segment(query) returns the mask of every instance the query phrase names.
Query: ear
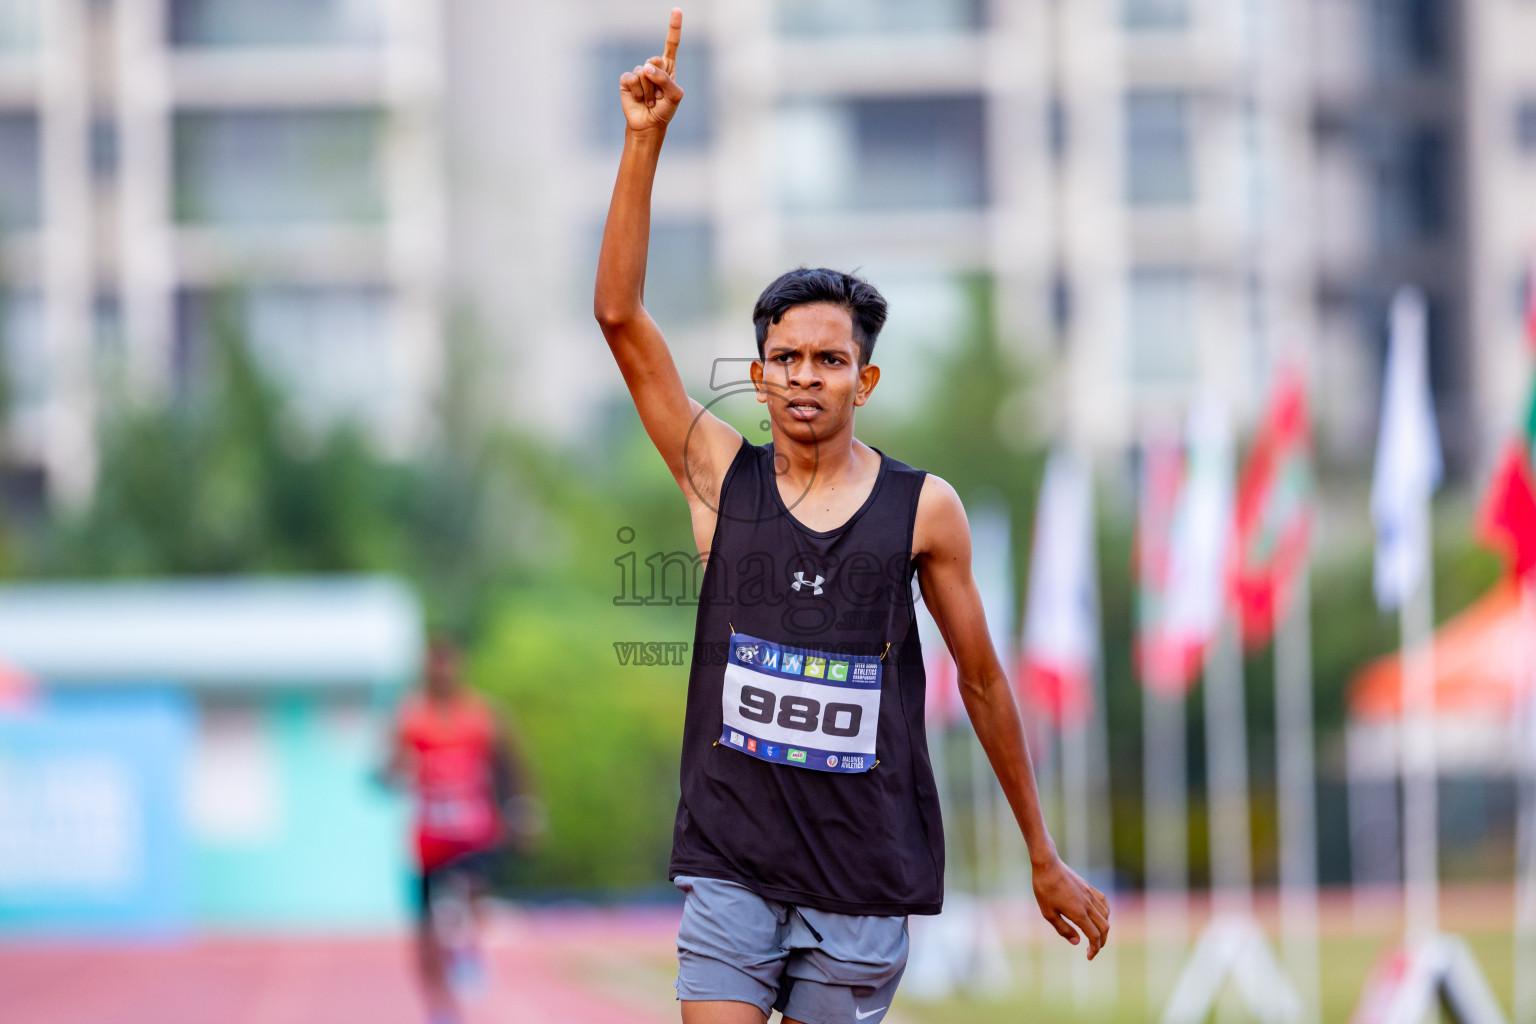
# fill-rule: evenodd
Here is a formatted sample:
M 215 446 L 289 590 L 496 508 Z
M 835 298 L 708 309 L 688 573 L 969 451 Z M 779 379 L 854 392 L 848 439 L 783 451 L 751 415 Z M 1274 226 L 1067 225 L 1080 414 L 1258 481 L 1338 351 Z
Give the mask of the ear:
M 767 392 L 764 382 L 764 376 L 763 361 L 754 359 L 749 368 L 749 374 L 754 386 L 756 400 L 761 404 L 766 404 L 768 399 Z
M 856 407 L 864 405 L 877 385 L 881 375 L 879 367 L 872 364 L 867 364 L 859 369 L 859 383 L 855 394 L 854 403 Z

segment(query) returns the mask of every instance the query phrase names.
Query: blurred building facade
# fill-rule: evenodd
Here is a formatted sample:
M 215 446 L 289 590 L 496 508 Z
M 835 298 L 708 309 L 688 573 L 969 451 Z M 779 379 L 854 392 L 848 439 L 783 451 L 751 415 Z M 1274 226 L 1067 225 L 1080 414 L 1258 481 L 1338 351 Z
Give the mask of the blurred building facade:
M 1398 284 L 1417 283 L 1428 295 L 1432 373 L 1443 441 L 1452 465 L 1472 468 L 1513 423 L 1524 396 L 1522 311 L 1531 261 L 1536 248 L 1536 65 L 1528 57 L 1536 37 L 1536 9 L 1527 3 L 1462 0 L 1325 0 L 1314 5 L 1313 45 L 1317 153 L 1314 221 L 1318 231 L 1319 382 L 1327 405 L 1339 411 L 1340 443 L 1359 449 L 1374 429 L 1373 404 L 1360 402 L 1354 382 L 1373 369 L 1385 341 L 1386 306 Z
M 1387 300 L 1398 284 L 1417 283 L 1430 293 L 1437 393 L 1452 465 L 1474 465 L 1520 401 L 1518 376 L 1500 372 L 1519 348 L 1518 283 L 1536 237 L 1529 201 L 1536 116 L 1527 50 L 1534 8 L 1517 0 L 1472 5 L 1461 0 L 919 0 L 828 4 L 805 0 L 714 0 L 689 6 L 679 75 L 688 92 L 658 183 L 648 298 L 692 382 L 703 383 L 711 358 L 750 352 L 747 313 L 757 290 L 798 262 L 863 268 L 893 299 L 882 363 L 887 403 L 919 392 L 925 357 L 962 333 L 967 278 L 990 278 L 999 333 L 1046 375 L 1031 404 L 1034 425 L 1117 448 L 1203 387 L 1216 390 L 1242 419 L 1256 415 L 1274 366 L 1290 360 L 1314 379 L 1326 450 L 1348 464 L 1370 460 Z M 518 338 L 510 379 L 537 379 L 554 352 L 581 365 L 579 389 L 513 387 L 519 409 L 541 424 L 578 422 L 592 397 L 618 387 L 586 312 L 595 252 L 622 131 L 614 90 L 618 75 L 659 49 L 661 10 L 618 0 L 551 6 L 460 3 L 451 17 L 455 96 L 519 93 L 525 74 L 541 83 L 540 98 L 508 119 L 494 101 L 455 110 L 455 164 L 470 183 L 454 222 L 456 280 L 481 297 L 486 318 Z M 536 38 L 540 45 L 507 64 L 505 39 Z
M 919 396 L 932 361 L 983 315 L 1036 372 L 1037 384 L 1002 430 L 1044 430 L 1115 450 L 1207 388 L 1244 419 L 1255 415 L 1275 365 L 1295 361 L 1314 379 L 1324 444 L 1337 459 L 1361 465 L 1371 455 L 1387 297 L 1401 282 L 1429 292 L 1435 381 L 1452 466 L 1474 466 L 1519 406 L 1520 285 L 1536 243 L 1535 6 L 1516 0 L 704 0 L 688 6 L 679 76 L 688 93 L 657 186 L 648 298 L 691 385 L 705 385 L 713 358 L 751 354 L 749 306 L 767 280 L 800 262 L 863 269 L 892 299 L 880 403 L 894 409 Z M 622 0 L 543 3 L 472 0 L 0 0 L 0 201 L 11 460 L 44 468 L 55 494 L 89 489 L 94 418 L 113 368 L 140 394 L 167 395 L 189 386 L 221 322 L 234 321 L 308 415 L 360 417 L 395 451 L 421 437 L 443 380 L 446 307 L 499 358 L 489 385 L 510 420 L 563 433 L 590 424 L 621 392 L 589 310 L 596 252 L 622 133 L 615 80 L 660 47 L 663 8 Z M 233 314 L 213 299 L 228 286 L 241 289 Z
M 88 492 L 93 475 L 96 414 L 110 393 L 157 402 L 192 389 L 220 330 L 245 338 L 304 415 L 361 419 L 388 447 L 400 449 L 424 427 L 425 402 L 441 363 L 442 278 L 445 244 L 438 123 L 442 75 L 441 11 L 427 0 L 0 0 L 0 213 L 3 217 L 8 450 L 12 464 L 40 469 L 51 495 L 68 499 Z

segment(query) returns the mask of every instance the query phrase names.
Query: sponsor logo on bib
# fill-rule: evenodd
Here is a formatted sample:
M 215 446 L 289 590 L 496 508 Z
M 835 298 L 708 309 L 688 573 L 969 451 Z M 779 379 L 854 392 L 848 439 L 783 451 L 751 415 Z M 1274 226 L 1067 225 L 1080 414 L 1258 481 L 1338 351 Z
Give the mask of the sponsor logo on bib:
M 792 749 L 788 750 L 787 759 L 792 762 L 805 763 L 807 758 L 806 752 L 802 750 Z
M 834 768 L 838 766 L 839 760 L 836 755 L 828 755 L 826 762 L 829 768 Z
M 730 735 L 730 741 L 733 745 L 742 746 L 744 742 L 744 735 L 738 732 L 732 731 Z
M 807 677 L 820 678 L 824 678 L 826 673 L 826 659 L 813 657 L 807 657 L 805 662 L 804 675 Z
M 828 666 L 826 679 L 833 681 L 847 681 L 849 668 L 849 663 L 844 661 L 833 661 Z
M 801 674 L 804 656 L 799 654 L 793 654 L 787 652 L 783 654 L 783 671 L 788 674 Z
M 860 771 L 864 770 L 864 757 L 860 755 L 846 755 L 842 757 L 842 768 L 846 770 L 855 770 Z

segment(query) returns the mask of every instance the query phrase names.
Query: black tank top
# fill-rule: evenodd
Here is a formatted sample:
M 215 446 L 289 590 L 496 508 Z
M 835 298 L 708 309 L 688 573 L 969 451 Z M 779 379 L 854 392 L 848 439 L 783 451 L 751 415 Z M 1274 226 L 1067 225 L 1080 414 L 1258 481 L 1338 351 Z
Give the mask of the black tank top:
M 700 595 L 683 739 L 681 785 L 670 874 L 733 880 L 770 899 L 837 913 L 884 916 L 939 913 L 942 903 L 943 833 L 924 729 L 925 678 L 912 597 L 912 536 L 924 473 L 883 455 L 872 494 L 844 525 L 832 531 L 814 532 L 796 521 L 778 492 L 773 446 L 756 447 L 744 440 L 722 483 L 718 519 Z

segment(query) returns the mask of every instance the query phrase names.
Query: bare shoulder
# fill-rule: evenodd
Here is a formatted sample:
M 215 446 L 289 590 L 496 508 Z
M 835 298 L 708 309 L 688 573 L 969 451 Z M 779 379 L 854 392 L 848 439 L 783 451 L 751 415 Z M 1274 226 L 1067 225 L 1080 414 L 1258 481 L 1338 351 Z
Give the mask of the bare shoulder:
M 962 501 L 952 485 L 937 475 L 929 473 L 923 482 L 918 501 L 913 541 L 913 556 L 950 552 L 955 545 L 967 543 L 969 538 L 968 522 Z

